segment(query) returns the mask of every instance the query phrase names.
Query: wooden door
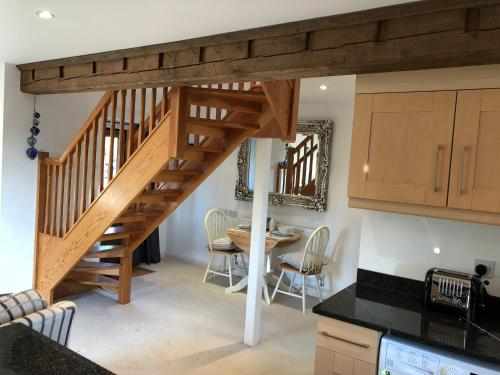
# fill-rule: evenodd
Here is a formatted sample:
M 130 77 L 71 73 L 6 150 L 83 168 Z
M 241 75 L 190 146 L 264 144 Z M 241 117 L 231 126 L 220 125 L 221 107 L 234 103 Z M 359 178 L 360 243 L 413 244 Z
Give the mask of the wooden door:
M 450 179 L 450 185 L 448 207 L 489 212 L 500 213 L 500 90 L 492 90 L 470 90 L 458 92 L 456 119 Z
M 356 96 L 349 182 L 349 197 L 360 198 L 444 207 L 447 200 L 449 170 L 456 99 L 456 92 L 451 91 L 435 92 L 390 93 L 378 94 L 360 94 Z
M 336 375 L 353 375 L 354 363 L 354 358 L 336 352 L 334 356 L 333 370 L 333 374 Z
M 376 366 L 360 360 L 356 359 L 355 358 L 353 365 L 353 375 L 376 375 Z
M 314 375 L 333 375 L 334 352 L 325 348 L 316 345 L 315 360 L 315 366 Z

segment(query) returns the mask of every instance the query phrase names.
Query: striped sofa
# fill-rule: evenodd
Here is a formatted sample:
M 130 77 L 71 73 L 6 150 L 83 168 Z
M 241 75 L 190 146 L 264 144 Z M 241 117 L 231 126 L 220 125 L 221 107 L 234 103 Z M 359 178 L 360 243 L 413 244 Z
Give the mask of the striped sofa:
M 26 325 L 52 339 L 62 345 L 67 346 L 74 316 L 76 310 L 76 306 L 73 302 L 65 301 L 48 306 L 46 302 L 36 290 L 31 289 L 20 293 L 4 295 L 0 296 L 0 336 L 2 327 L 11 324 L 18 323 Z

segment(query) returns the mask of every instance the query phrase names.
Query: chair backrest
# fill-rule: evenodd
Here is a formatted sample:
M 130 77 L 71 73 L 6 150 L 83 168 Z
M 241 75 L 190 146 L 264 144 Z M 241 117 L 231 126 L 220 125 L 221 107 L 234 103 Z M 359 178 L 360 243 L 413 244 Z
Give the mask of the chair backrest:
M 324 226 L 320 226 L 310 235 L 306 243 L 300 269 L 301 271 L 305 270 L 309 273 L 313 273 L 320 272 L 323 264 L 323 259 L 327 244 L 328 244 L 330 233 L 328 227 Z
M 224 237 L 227 237 L 227 232 L 229 227 L 228 220 L 225 214 L 219 209 L 215 209 L 208 211 L 205 217 L 204 223 L 209 247 L 210 251 L 212 251 L 212 244 L 214 240 Z

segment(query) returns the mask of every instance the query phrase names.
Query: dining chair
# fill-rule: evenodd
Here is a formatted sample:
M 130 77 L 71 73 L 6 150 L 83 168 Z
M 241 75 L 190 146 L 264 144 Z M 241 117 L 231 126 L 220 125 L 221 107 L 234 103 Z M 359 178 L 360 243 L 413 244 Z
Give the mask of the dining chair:
M 279 266 L 282 270 L 277 284 L 270 300 L 273 301 L 277 293 L 279 293 L 302 299 L 302 311 L 305 315 L 306 297 L 305 289 L 306 283 L 306 277 L 313 276 L 316 278 L 316 282 L 319 301 L 322 302 L 320 284 L 319 280 L 321 276 L 324 255 L 329 239 L 330 232 L 327 226 L 320 226 L 310 235 L 306 243 L 304 250 L 292 253 L 285 254 L 279 257 L 282 262 Z M 291 282 L 287 291 L 280 290 L 279 287 L 286 271 L 292 275 Z M 302 293 L 298 294 L 292 293 L 292 289 L 297 275 L 301 276 L 302 280 Z
M 203 281 L 205 283 L 209 274 L 215 274 L 221 276 L 228 277 L 229 279 L 230 286 L 233 286 L 232 261 L 233 257 L 236 259 L 239 254 L 246 272 L 248 272 L 243 250 L 239 249 L 229 238 L 227 234 L 229 227 L 228 220 L 225 214 L 220 209 L 212 209 L 206 214 L 204 222 L 208 243 L 208 249 L 211 254 L 209 262 L 207 266 Z M 216 255 L 224 256 L 224 271 L 227 265 L 228 273 L 215 271 L 210 268 Z

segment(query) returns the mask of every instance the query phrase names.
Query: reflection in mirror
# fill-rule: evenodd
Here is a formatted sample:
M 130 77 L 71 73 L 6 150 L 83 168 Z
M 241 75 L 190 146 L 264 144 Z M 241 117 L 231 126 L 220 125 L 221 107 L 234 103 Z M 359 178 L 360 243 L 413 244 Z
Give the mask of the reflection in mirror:
M 284 142 L 278 139 L 273 139 L 270 164 L 271 172 L 269 184 L 270 188 L 269 203 L 275 205 L 284 206 L 289 205 L 302 207 L 324 212 L 326 208 L 329 168 L 333 127 L 333 122 L 325 120 L 317 121 L 299 121 L 297 125 L 297 135 L 294 142 Z M 235 194 L 237 200 L 252 200 L 255 178 L 256 140 L 252 139 L 242 143 L 238 157 L 238 181 Z
M 295 142 L 290 143 L 286 143 L 278 139 L 273 139 L 272 144 L 271 163 L 270 192 L 282 194 L 289 194 L 307 196 L 314 196 L 316 192 L 316 181 L 318 154 L 318 136 L 315 134 L 302 134 L 298 133 Z M 248 175 L 249 188 L 252 192 L 254 187 L 255 167 L 255 153 L 256 139 L 250 140 L 249 151 L 249 177 Z

